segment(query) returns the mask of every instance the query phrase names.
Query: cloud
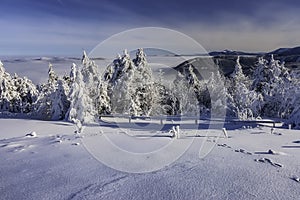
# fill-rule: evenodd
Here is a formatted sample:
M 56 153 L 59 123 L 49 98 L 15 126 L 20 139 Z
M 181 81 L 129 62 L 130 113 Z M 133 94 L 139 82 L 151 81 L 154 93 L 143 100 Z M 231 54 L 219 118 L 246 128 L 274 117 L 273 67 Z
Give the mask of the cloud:
M 61 0 L 57 1 L 49 0 L 42 1 L 36 0 L 3 0 L 0 9 L 0 25 L 3 29 L 0 33 L 0 54 L 79 54 L 83 48 L 89 50 L 99 43 L 112 35 L 129 29 L 147 26 L 164 27 L 180 31 L 194 38 L 209 50 L 216 50 L 226 48 L 242 50 L 260 51 L 272 49 L 282 46 L 295 46 L 300 44 L 298 37 L 300 24 L 299 19 L 300 2 L 293 0 L 282 1 L 278 0 L 269 1 L 265 0 L 257 1 L 251 1 L 231 0 L 227 1 L 207 0 L 198 0 L 174 1 L 168 0 L 159 2 L 155 1 L 145 1 L 125 0 L 121 1 L 111 0 L 98 1 L 94 0 L 85 1 L 81 0 Z

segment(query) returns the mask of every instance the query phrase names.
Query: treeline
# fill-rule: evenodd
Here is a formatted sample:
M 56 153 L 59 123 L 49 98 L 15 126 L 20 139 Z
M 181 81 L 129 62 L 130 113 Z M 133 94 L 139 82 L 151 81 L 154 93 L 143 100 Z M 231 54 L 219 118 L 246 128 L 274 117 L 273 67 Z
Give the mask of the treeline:
M 252 76 L 245 76 L 238 58 L 236 62 L 235 70 L 229 77 L 225 77 L 218 71 L 212 72 L 210 77 L 206 79 L 201 78 L 194 73 L 195 68 L 191 65 L 182 72 L 178 72 L 175 80 L 168 84 L 164 81 L 165 77 L 162 71 L 155 78 L 148 63 L 143 49 L 138 49 L 135 58 L 131 59 L 127 51 L 117 57 L 106 69 L 103 75 L 99 74 L 97 65 L 84 52 L 80 68 L 73 64 L 69 75 L 61 77 L 56 74 L 51 64 L 49 64 L 48 79 L 47 84 L 35 85 L 27 77 L 21 78 L 17 74 L 11 75 L 6 72 L 4 67 L 0 60 L 0 111 L 2 116 L 19 116 L 47 120 L 64 120 L 73 121 L 78 120 L 84 123 L 95 121 L 102 115 L 113 114 L 126 114 L 135 116 L 180 115 L 196 115 L 209 116 L 213 113 L 241 119 L 252 119 L 262 117 L 281 118 L 294 126 L 300 126 L 300 109 L 299 74 L 289 71 L 284 65 L 272 57 L 268 60 L 259 57 Z

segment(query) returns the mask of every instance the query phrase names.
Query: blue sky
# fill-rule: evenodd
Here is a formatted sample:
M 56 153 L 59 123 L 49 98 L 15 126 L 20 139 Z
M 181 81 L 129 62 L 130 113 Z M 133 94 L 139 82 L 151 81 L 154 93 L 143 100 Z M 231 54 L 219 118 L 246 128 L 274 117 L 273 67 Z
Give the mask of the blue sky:
M 208 0 L 190 0 L 180 1 L 168 0 L 162 1 L 125 0 L 121 1 L 111 0 L 1 0 L 0 13 L 0 55 L 80 55 L 83 49 L 90 51 L 99 43 L 112 35 L 129 29 L 149 26 L 169 28 L 184 33 L 198 41 L 207 51 L 229 49 L 248 51 L 267 51 L 282 47 L 291 47 L 300 45 L 300 2 L 295 0 L 266 0 L 256 1 L 230 0 L 226 1 Z

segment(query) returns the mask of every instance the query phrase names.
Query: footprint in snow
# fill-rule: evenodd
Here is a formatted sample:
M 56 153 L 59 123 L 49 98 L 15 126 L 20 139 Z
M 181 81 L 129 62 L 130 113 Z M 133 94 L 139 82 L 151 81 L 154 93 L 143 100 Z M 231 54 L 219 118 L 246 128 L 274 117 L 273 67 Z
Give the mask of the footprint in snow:
M 291 178 L 291 179 L 299 183 L 300 183 L 300 177 L 294 176 L 292 177 Z
M 229 148 L 233 148 L 232 147 L 224 143 L 225 144 L 217 144 L 217 146 Z
M 283 165 L 279 163 L 277 163 L 268 158 L 259 158 L 261 159 L 256 159 L 253 161 L 264 163 L 268 163 L 275 167 L 283 167 Z
M 243 149 L 236 149 L 235 152 L 238 152 L 243 153 L 248 155 L 252 155 L 252 153 L 247 151 Z

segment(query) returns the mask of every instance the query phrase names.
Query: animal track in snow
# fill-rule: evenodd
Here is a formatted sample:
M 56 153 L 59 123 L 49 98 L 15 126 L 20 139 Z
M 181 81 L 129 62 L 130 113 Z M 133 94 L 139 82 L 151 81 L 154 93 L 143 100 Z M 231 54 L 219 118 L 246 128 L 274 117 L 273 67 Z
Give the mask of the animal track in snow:
M 291 178 L 291 179 L 299 183 L 300 183 L 300 177 L 294 176 L 292 177 Z
M 229 148 L 233 148 L 232 147 L 224 143 L 225 144 L 217 144 L 217 146 Z
M 258 159 L 255 159 L 256 162 L 268 163 L 275 167 L 283 167 L 283 165 L 279 163 L 277 163 L 268 158 L 262 158 Z
M 238 152 L 243 153 L 248 155 L 252 155 L 252 153 L 243 149 L 236 149 L 235 152 Z

